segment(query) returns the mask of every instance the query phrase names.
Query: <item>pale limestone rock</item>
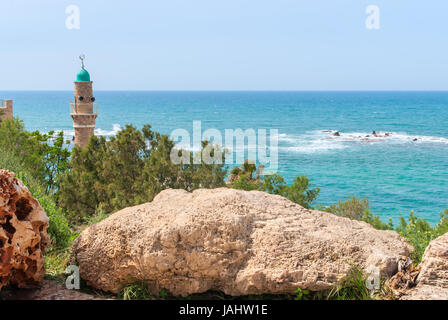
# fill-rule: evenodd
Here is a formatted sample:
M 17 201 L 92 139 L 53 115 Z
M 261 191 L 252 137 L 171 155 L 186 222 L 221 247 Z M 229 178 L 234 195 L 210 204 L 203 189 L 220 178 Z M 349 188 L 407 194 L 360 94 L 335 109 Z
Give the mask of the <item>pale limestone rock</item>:
M 408 256 L 412 247 L 395 232 L 376 230 L 366 223 L 339 217 L 330 213 L 308 210 L 282 197 L 258 191 L 250 192 L 224 188 L 210 190 L 202 189 L 189 193 L 183 190 L 165 190 L 156 197 L 153 202 L 121 210 L 103 221 L 84 230 L 73 245 L 73 256 L 79 264 L 81 277 L 90 285 L 96 288 L 116 293 L 126 285 L 138 281 L 146 282 L 150 290 L 155 294 L 164 289 L 181 296 L 213 290 L 233 295 L 292 293 L 297 287 L 318 291 L 332 288 L 355 264 L 365 269 L 371 265 L 377 265 L 384 276 L 390 276 L 397 271 L 397 263 L 402 256 Z
M 10 172 L 4 170 L 0 170 L 0 290 L 4 285 L 13 284 L 22 287 L 28 284 L 35 284 L 41 282 L 45 274 L 43 253 L 49 242 L 47 231 L 49 220 L 37 200 L 33 198 L 28 189 Z
M 417 286 L 411 290 L 410 290 L 408 294 L 402 297 L 403 300 L 448 300 L 448 232 L 446 234 L 432 241 L 426 249 L 421 262 L 419 266 L 421 270 L 417 278 Z

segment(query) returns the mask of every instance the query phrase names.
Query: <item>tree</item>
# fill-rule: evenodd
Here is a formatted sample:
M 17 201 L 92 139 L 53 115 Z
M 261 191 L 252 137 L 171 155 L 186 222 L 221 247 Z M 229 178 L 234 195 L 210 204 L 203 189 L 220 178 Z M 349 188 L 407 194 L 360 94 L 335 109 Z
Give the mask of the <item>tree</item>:
M 396 230 L 401 236 L 406 237 L 414 248 L 411 257 L 415 262 L 420 262 L 425 251 L 425 250 L 431 241 L 448 232 L 448 209 L 440 214 L 440 222 L 433 228 L 426 220 L 416 217 L 413 211 L 411 211 L 408 221 L 402 217 L 400 218 L 400 222 L 396 229 Z
M 201 187 L 212 188 L 224 185 L 225 169 L 222 164 L 207 164 L 202 161 L 198 164 L 189 163 L 185 164 L 175 164 L 171 161 L 170 154 L 175 146 L 173 141 L 166 135 L 152 131 L 150 125 L 145 125 L 140 131 L 131 125 L 127 125 L 108 141 L 103 137 L 92 137 L 85 149 L 74 148 L 69 168 L 61 182 L 57 196 L 60 204 L 69 214 L 71 221 L 80 222 L 93 215 L 98 208 L 107 212 L 112 212 L 127 207 L 151 201 L 161 191 L 168 188 L 180 188 L 190 191 Z M 207 147 L 208 143 L 204 142 L 203 147 Z
M 360 199 L 354 196 L 352 196 L 344 200 L 341 200 L 336 204 L 331 205 L 324 209 L 324 211 L 330 212 L 339 216 L 366 222 L 370 224 L 377 229 L 384 230 L 393 229 L 392 221 L 390 219 L 388 224 L 382 222 L 378 215 L 374 215 L 371 211 L 369 202 L 367 198 Z
M 56 204 L 54 200 L 53 194 L 48 192 L 49 188 L 48 181 L 56 181 L 57 171 L 53 171 L 53 178 L 49 179 L 47 168 L 47 162 L 50 169 L 54 163 L 54 158 L 44 156 L 53 152 L 45 153 L 52 148 L 50 138 L 45 137 L 38 132 L 30 133 L 24 130 L 22 121 L 15 119 L 9 119 L 1 122 L 0 127 L 0 167 L 15 173 L 16 177 L 20 179 L 28 188 L 32 194 L 39 202 L 45 211 L 50 221 L 48 230 L 54 247 L 65 247 L 72 240 L 72 232 L 62 211 Z
M 296 177 L 291 185 L 287 185 L 284 179 L 280 174 L 262 175 L 263 167 L 259 166 L 257 171 L 256 165 L 246 160 L 240 168 L 234 168 L 231 170 L 231 174 L 228 180 L 228 184 L 232 188 L 250 191 L 251 190 L 258 190 L 273 194 L 280 195 L 306 208 L 310 208 L 312 204 L 318 196 L 320 189 L 317 187 L 311 188 L 309 179 L 305 176 L 296 176 Z
M 258 171 L 254 161 L 245 160 L 240 168 L 235 167 L 231 170 L 230 175 L 228 179 L 228 183 L 231 188 L 249 191 L 252 190 L 264 190 L 262 180 L 261 182 L 261 177 L 264 167 L 260 165 Z
M 51 194 L 55 193 L 59 186 L 59 179 L 64 174 L 68 167 L 68 162 L 71 154 L 69 150 L 64 147 L 64 134 L 62 131 L 55 133 L 53 130 L 46 134 L 43 134 L 37 131 L 31 133 L 31 138 L 37 140 L 40 146 L 40 151 L 43 162 L 43 170 L 44 168 L 43 176 L 46 194 Z
M 89 216 L 94 214 L 97 207 L 103 203 L 107 205 L 108 199 L 106 191 L 107 182 L 103 176 L 103 167 L 102 163 L 105 159 L 106 151 L 106 141 L 104 137 L 100 137 L 92 136 L 88 144 L 85 149 L 74 147 L 67 171 L 61 179 L 59 188 L 56 195 L 58 203 L 65 211 L 71 222 L 80 222 L 83 217 Z
M 44 176 L 44 169 L 43 156 L 40 143 L 38 140 L 34 139 L 30 133 L 24 130 L 23 122 L 16 118 L 12 119 L 7 119 L 2 121 L 0 125 L 0 150 L 14 156 L 21 161 L 24 167 L 33 169 L 35 177 L 40 180 L 42 180 Z
M 301 205 L 306 208 L 310 208 L 312 203 L 317 197 L 320 192 L 320 188 L 316 187 L 311 189 L 310 186 L 310 180 L 306 176 L 302 175 L 303 176 L 296 176 L 293 183 L 288 187 L 280 190 L 281 194 L 290 200 Z

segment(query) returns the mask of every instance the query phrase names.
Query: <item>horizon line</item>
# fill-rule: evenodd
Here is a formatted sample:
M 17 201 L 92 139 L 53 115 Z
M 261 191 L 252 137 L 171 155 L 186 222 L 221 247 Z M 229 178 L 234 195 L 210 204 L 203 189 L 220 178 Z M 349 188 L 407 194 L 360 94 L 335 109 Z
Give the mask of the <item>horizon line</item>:
M 427 90 L 423 89 L 407 90 L 383 89 L 365 89 L 359 90 L 357 89 L 353 90 L 349 89 L 339 90 L 329 90 L 325 89 L 321 90 L 274 90 L 270 89 L 262 90 L 255 89 L 255 90 L 238 89 L 234 90 L 220 89 L 207 89 L 203 90 L 199 89 L 191 90 L 164 89 L 160 90 L 141 89 L 96 89 L 95 92 L 448 92 L 448 89 L 431 89 Z M 53 90 L 49 89 L 42 90 L 36 89 L 14 89 L 10 90 L 0 90 L 0 92 L 72 92 L 74 89 L 57 89 Z

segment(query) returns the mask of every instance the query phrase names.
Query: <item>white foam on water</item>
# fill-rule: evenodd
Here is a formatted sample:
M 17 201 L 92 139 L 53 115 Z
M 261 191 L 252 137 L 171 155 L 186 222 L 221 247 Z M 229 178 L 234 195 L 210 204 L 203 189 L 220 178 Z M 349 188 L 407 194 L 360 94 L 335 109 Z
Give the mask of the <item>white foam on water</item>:
M 94 132 L 96 136 L 103 136 L 107 137 L 114 136 L 122 129 L 120 125 L 121 124 L 113 124 L 112 126 L 112 130 L 104 130 L 100 128 L 96 128 Z M 72 129 L 68 129 L 70 130 L 55 130 L 53 131 L 58 132 L 63 131 L 65 140 L 71 140 L 76 132 Z
M 373 135 L 372 132 L 350 132 L 346 133 L 342 132 L 339 132 L 340 136 L 336 136 L 332 135 L 337 131 L 330 130 L 329 132 L 325 132 L 328 134 L 327 138 L 331 140 L 340 141 L 354 142 L 369 143 L 389 143 L 394 144 L 411 143 L 418 144 L 425 143 L 429 143 L 448 144 L 448 139 L 443 137 L 432 136 L 416 135 L 412 135 L 402 132 L 386 132 L 380 131 Z
M 335 141 L 331 141 L 325 138 L 327 134 L 321 131 L 312 131 L 304 134 L 295 136 L 293 135 L 279 134 L 279 149 L 283 151 L 290 152 L 306 154 L 329 152 L 333 150 L 339 150 L 347 148 L 348 146 L 340 142 Z
M 303 134 L 297 135 L 291 135 L 283 133 L 278 134 L 278 150 L 280 151 L 307 154 L 331 152 L 341 150 L 355 146 L 365 146 L 382 143 L 393 144 L 407 144 L 411 145 L 434 144 L 444 145 L 448 146 L 448 138 L 435 136 L 412 135 L 402 132 L 388 132 L 388 135 L 383 131 L 376 132 L 376 136 L 369 132 L 339 132 L 339 136 L 333 135 L 338 131 L 330 129 L 309 131 Z M 95 135 L 108 137 L 114 136 L 123 128 L 118 124 L 112 124 L 112 130 L 105 130 L 101 128 L 95 129 Z M 235 146 L 234 152 L 238 152 L 243 150 L 247 151 L 252 150 L 256 151 L 254 146 L 248 147 L 246 143 L 243 148 Z M 74 130 L 63 130 L 65 139 L 71 140 L 74 135 Z M 186 150 L 196 152 L 202 148 L 181 146 Z M 275 147 L 270 149 L 275 152 Z
M 120 124 L 113 124 L 112 126 L 112 130 L 109 131 L 101 129 L 102 128 L 95 129 L 95 135 L 102 136 L 113 136 L 117 134 L 121 129 L 121 128 Z
M 100 136 L 113 136 L 117 134 L 121 129 L 121 128 L 120 124 L 113 124 L 112 126 L 112 130 L 104 130 L 100 128 L 96 128 L 94 132 L 95 132 L 95 135 Z M 74 130 L 63 130 L 64 134 L 65 135 L 70 136 L 74 136 Z
M 288 135 L 283 133 L 278 135 L 279 140 L 280 150 L 305 154 L 329 152 L 345 149 L 354 146 L 367 146 L 373 144 L 383 143 L 392 144 L 408 144 L 412 145 L 431 144 L 437 144 L 448 145 L 448 139 L 443 137 L 418 135 L 412 135 L 401 132 L 387 132 L 376 132 L 376 136 L 369 132 L 339 132 L 339 136 L 335 136 L 336 130 L 316 130 L 307 132 L 301 135 Z

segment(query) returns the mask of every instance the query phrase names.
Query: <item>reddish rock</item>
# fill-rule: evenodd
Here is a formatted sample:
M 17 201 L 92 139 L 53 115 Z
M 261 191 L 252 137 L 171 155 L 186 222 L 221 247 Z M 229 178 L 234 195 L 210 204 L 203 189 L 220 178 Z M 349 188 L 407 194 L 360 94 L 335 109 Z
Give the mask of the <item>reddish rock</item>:
M 37 200 L 33 198 L 27 187 L 26 187 L 15 177 L 13 173 L 0 169 L 0 289 L 9 284 L 14 284 L 20 287 L 30 284 L 35 284 L 42 281 L 45 273 L 44 264 L 43 253 L 49 242 L 47 231 L 49 220 L 47 216 Z

